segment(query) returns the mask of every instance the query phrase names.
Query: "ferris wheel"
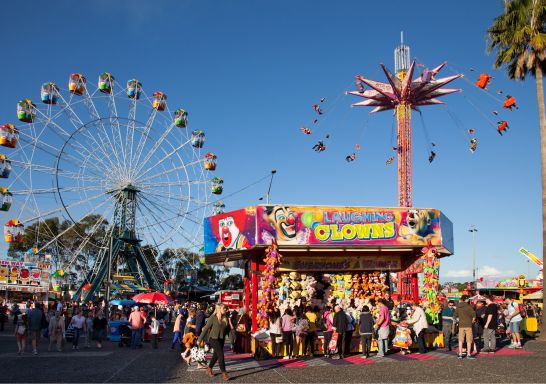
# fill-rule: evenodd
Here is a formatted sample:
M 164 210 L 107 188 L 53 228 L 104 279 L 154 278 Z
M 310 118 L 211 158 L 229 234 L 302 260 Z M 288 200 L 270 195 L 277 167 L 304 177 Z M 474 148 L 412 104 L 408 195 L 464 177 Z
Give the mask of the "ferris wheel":
M 190 130 L 187 112 L 180 107 L 173 111 L 168 106 L 166 94 L 158 91 L 148 95 L 140 81 L 134 78 L 121 85 L 109 72 L 98 75 L 98 84 L 93 84 L 81 74 L 70 74 L 67 90 L 49 81 L 40 87 L 40 104 L 25 98 L 17 103 L 18 125 L 8 124 L 0 126 L 0 193 L 2 200 L 0 210 L 5 211 L 4 232 L 6 244 L 13 249 L 22 242 L 36 241 L 32 248 L 36 254 L 47 253 L 60 260 L 63 270 L 69 270 L 83 257 L 93 254 L 93 260 L 83 271 L 87 289 L 94 293 L 103 281 L 107 263 L 123 263 L 128 271 L 145 278 L 153 288 L 159 288 L 160 283 L 152 264 L 141 251 L 139 247 L 200 249 L 202 242 L 202 223 L 211 201 L 211 194 L 222 194 L 223 180 L 210 172 L 216 169 L 217 156 L 212 152 L 204 153 L 205 132 L 198 130 Z

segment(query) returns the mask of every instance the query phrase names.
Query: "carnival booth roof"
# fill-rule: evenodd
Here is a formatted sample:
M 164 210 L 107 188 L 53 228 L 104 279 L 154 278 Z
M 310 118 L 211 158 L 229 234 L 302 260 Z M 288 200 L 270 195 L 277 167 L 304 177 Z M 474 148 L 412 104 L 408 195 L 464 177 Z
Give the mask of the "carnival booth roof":
M 388 262 L 389 255 L 396 255 L 399 264 L 402 259 L 399 255 L 408 255 L 408 261 L 422 254 L 421 250 L 424 246 L 431 245 L 436 247 L 440 257 L 453 254 L 453 227 L 449 219 L 438 210 L 426 208 L 342 207 L 322 206 L 302 206 L 278 204 L 253 206 L 205 218 L 205 258 L 207 263 L 231 262 L 249 257 L 254 252 L 263 252 L 264 248 L 275 241 L 279 246 L 279 250 L 285 254 L 296 253 L 300 256 L 308 256 L 314 259 L 341 255 L 353 259 L 382 256 Z M 393 268 L 384 268 L 376 265 L 377 269 L 403 269 L 403 264 Z

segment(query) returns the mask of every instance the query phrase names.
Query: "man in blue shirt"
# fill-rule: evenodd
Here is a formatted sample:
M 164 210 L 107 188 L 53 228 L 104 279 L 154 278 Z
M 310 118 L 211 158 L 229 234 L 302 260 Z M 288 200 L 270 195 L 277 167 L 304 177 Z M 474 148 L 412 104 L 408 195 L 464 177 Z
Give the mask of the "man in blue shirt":
M 442 323 L 442 330 L 444 339 L 444 343 L 450 352 L 452 349 L 451 345 L 453 336 L 454 315 L 455 311 L 455 304 L 453 300 L 450 300 L 446 307 L 444 307 L 441 313 Z

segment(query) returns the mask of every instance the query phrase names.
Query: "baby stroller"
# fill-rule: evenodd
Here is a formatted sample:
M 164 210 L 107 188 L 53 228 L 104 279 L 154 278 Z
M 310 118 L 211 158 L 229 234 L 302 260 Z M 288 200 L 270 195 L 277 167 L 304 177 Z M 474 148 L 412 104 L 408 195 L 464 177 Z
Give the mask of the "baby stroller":
M 130 328 L 127 324 L 123 324 L 119 326 L 120 340 L 118 344 L 119 347 L 124 347 L 122 346 L 130 347 L 131 344 L 132 332 Z

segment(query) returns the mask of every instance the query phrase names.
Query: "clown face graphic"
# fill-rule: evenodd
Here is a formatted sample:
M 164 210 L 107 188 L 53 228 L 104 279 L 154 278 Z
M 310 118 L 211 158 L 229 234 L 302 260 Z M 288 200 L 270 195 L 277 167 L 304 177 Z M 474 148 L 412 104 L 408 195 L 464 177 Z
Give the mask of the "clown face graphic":
M 289 241 L 297 236 L 296 229 L 296 215 L 289 207 L 283 206 L 270 206 L 265 210 L 266 221 L 272 226 L 276 233 L 277 240 L 281 242 L 284 241 Z
M 307 244 L 310 236 L 310 232 L 306 227 L 298 231 L 298 218 L 297 213 L 287 206 L 275 205 L 277 206 L 265 206 L 263 212 L 262 219 L 274 230 L 270 232 L 267 230 L 262 231 L 261 235 L 262 241 L 266 244 L 276 241 L 280 244 L 292 245 L 293 244 Z
M 218 232 L 220 236 L 220 241 L 217 246 L 216 251 L 217 252 L 239 249 L 246 249 L 250 247 L 249 243 L 245 236 L 241 234 L 240 230 L 237 226 L 233 217 L 229 216 L 219 220 L 218 227 Z

